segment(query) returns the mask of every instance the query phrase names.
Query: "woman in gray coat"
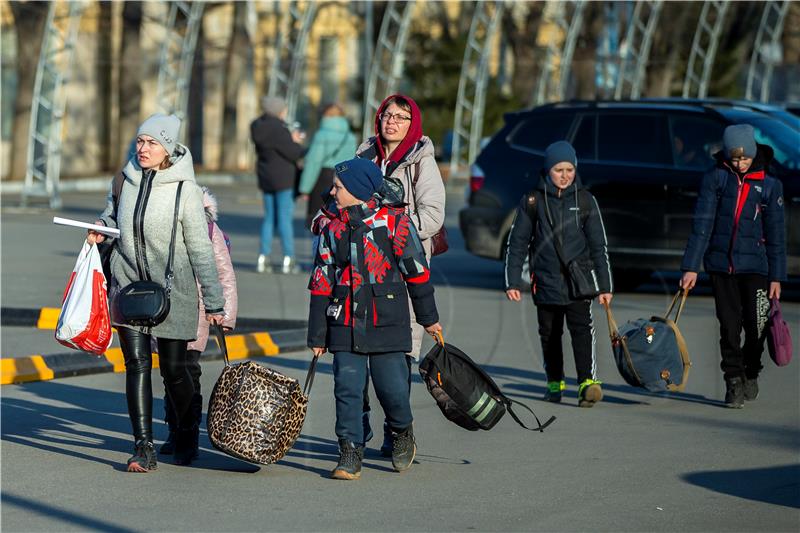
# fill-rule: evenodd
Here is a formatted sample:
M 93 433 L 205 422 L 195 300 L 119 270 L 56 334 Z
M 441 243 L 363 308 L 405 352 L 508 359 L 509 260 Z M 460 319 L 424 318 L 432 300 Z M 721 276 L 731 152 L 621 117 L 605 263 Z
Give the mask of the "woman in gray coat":
M 120 229 L 120 234 L 111 254 L 111 274 L 112 323 L 117 327 L 126 367 L 126 394 L 135 442 L 135 453 L 128 461 L 128 472 L 146 472 L 157 468 L 152 432 L 151 335 L 157 338 L 161 374 L 178 418 L 178 427 L 174 457 L 178 464 L 190 465 L 195 440 L 199 429 L 190 408 L 194 387 L 186 366 L 187 342 L 196 338 L 199 302 L 196 282 L 200 283 L 208 322 L 220 323 L 224 316 L 224 299 L 218 277 L 203 206 L 203 193 L 195 181 L 191 155 L 186 147 L 176 142 L 180 127 L 178 117 L 156 114 L 147 119 L 137 131 L 135 156 L 124 166 L 122 187 L 115 196 L 113 185 L 108 197 L 107 206 L 97 223 Z M 149 279 L 163 285 L 165 281 L 176 196 L 179 190 L 180 194 L 174 254 L 174 275 L 170 297 L 170 312 L 163 322 L 151 328 L 133 327 L 122 322 L 115 304 L 115 296 L 118 289 L 138 280 Z M 90 231 L 88 242 L 102 242 L 102 235 Z

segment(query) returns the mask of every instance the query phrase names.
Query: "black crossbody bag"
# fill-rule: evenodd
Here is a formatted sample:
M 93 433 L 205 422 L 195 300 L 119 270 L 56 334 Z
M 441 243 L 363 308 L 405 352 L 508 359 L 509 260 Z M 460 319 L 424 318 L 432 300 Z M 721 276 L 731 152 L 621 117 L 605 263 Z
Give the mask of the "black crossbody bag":
M 560 262 L 565 269 L 570 295 L 573 299 L 580 300 L 592 299 L 601 293 L 599 283 L 595 269 L 593 260 L 587 255 L 580 256 L 568 262 L 565 259 L 561 240 L 561 234 L 557 231 L 549 210 L 549 206 L 545 205 L 545 213 L 549 224 L 552 230 L 554 238 L 554 247 Z
M 169 314 L 170 308 L 170 296 L 173 277 L 173 261 L 180 200 L 183 182 L 179 182 L 175 201 L 173 223 L 164 286 L 150 279 L 135 281 L 120 289 L 116 297 L 116 307 L 123 323 L 134 326 L 151 328 L 163 322 Z

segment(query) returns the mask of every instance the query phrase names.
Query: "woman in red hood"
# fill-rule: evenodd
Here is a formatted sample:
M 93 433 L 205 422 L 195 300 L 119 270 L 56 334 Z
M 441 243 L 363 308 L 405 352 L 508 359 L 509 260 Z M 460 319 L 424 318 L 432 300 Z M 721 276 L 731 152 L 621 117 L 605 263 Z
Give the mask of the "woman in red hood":
M 371 159 L 382 169 L 386 181 L 402 186 L 403 194 L 402 200 L 406 205 L 406 211 L 413 223 L 421 240 L 429 265 L 431 260 L 431 237 L 439 231 L 445 220 L 445 187 L 434 155 L 434 145 L 430 138 L 423 135 L 422 116 L 418 106 L 412 98 L 401 94 L 395 94 L 386 98 L 378 108 L 375 118 L 375 136 L 368 138 L 357 150 L 356 157 Z M 412 351 L 407 354 L 409 367 L 413 359 L 418 358 L 425 330 L 415 322 L 413 309 L 409 304 L 412 320 Z M 384 442 L 380 450 L 384 456 L 391 456 L 391 446 L 386 424 L 384 427 Z M 368 414 L 365 412 L 365 426 L 368 426 Z M 365 399 L 365 411 L 369 409 Z

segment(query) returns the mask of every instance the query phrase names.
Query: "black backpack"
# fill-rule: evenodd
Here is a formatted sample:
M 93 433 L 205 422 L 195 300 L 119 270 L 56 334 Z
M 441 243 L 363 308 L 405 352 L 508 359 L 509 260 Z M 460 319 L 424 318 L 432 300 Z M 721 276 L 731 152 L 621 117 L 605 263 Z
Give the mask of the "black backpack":
M 556 417 L 551 417 L 542 425 L 535 413 L 525 405 L 504 395 L 491 377 L 478 365 L 459 349 L 442 341 L 433 346 L 419 364 L 419 370 L 423 380 L 445 417 L 463 428 L 471 431 L 490 430 L 504 415 L 507 410 L 514 420 L 525 429 L 541 432 L 554 421 Z M 511 409 L 512 403 L 522 406 L 532 414 L 538 423 L 538 428 L 528 428 Z

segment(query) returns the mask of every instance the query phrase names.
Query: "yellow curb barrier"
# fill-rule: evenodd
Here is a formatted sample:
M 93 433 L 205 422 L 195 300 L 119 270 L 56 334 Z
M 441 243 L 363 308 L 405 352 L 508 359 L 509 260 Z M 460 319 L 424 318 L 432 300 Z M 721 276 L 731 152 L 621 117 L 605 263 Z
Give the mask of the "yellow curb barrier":
M 61 309 L 59 308 L 41 308 L 40 315 L 36 327 L 39 329 L 48 329 L 55 330 L 58 324 L 58 320 Z
M 26 382 L 48 380 L 53 379 L 54 373 L 46 364 L 41 355 L 33 355 L 28 357 L 13 359 L 0 359 L 0 384 L 4 385 L 6 384 Z

